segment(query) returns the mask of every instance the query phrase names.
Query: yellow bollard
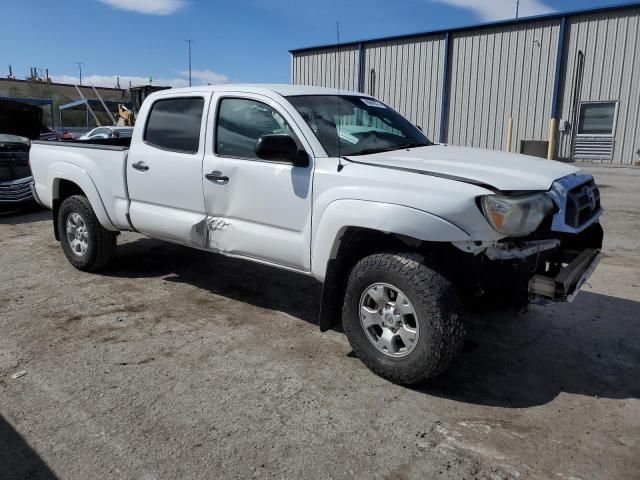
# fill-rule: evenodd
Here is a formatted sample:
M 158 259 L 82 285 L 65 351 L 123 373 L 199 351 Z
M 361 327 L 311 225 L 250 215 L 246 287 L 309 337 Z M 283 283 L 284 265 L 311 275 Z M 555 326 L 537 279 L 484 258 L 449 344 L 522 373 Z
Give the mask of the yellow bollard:
M 549 125 L 549 137 L 547 157 L 548 160 L 553 160 L 555 149 L 556 140 L 557 134 L 557 120 L 551 117 Z

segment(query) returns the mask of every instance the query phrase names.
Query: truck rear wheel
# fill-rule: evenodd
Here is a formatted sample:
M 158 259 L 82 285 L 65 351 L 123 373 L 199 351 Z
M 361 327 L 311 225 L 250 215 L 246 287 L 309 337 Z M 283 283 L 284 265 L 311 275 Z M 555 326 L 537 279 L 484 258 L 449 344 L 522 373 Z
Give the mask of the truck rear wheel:
M 60 206 L 57 219 L 62 247 L 68 261 L 76 268 L 82 271 L 95 271 L 105 267 L 112 261 L 116 253 L 116 233 L 106 230 L 99 222 L 87 198 L 80 195 L 74 195 L 65 199 Z
M 463 325 L 458 315 L 460 308 L 459 298 L 452 284 L 444 277 L 424 264 L 425 256 L 414 253 L 382 254 L 370 255 L 358 262 L 350 273 L 343 308 L 343 326 L 355 354 L 375 373 L 395 383 L 408 384 L 420 383 L 434 377 L 445 370 L 460 349 L 464 335 Z

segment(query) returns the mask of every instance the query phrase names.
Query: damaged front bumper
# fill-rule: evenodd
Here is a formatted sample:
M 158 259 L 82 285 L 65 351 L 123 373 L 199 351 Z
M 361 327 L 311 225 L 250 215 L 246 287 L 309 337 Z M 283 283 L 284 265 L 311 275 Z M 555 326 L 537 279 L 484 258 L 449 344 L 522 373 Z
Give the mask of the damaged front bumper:
M 556 275 L 537 274 L 533 275 L 529 281 L 529 287 L 528 289 L 531 301 L 535 303 L 546 303 L 552 301 L 558 302 L 567 301 L 571 303 L 581 288 L 588 280 L 596 268 L 601 258 L 601 252 L 597 249 L 586 249 L 580 252 L 565 252 L 568 262 Z
M 510 307 L 521 308 L 530 303 L 570 302 L 589 278 L 598 264 L 603 241 L 603 231 L 600 223 L 596 222 L 577 234 L 547 231 L 522 239 L 507 239 L 497 242 L 456 242 L 451 245 L 462 254 L 449 255 L 456 260 L 449 262 L 449 272 L 472 308 L 484 311 L 497 311 Z

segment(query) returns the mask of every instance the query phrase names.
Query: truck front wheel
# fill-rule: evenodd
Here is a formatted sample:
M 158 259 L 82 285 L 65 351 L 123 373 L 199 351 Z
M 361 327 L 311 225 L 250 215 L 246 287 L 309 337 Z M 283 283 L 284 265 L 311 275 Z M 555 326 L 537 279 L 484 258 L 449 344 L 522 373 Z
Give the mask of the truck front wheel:
M 69 262 L 76 268 L 82 271 L 95 271 L 105 267 L 114 259 L 116 251 L 116 233 L 106 230 L 99 222 L 87 198 L 80 195 L 74 195 L 65 199 L 60 206 L 57 219 L 61 242 L 64 253 Z
M 415 253 L 382 253 L 369 256 L 359 261 L 351 271 L 348 281 L 342 314 L 343 326 L 355 354 L 375 373 L 395 383 L 412 384 L 424 382 L 444 371 L 461 347 L 464 334 L 463 326 L 458 314 L 460 307 L 459 299 L 453 285 L 439 273 L 424 264 L 425 256 Z

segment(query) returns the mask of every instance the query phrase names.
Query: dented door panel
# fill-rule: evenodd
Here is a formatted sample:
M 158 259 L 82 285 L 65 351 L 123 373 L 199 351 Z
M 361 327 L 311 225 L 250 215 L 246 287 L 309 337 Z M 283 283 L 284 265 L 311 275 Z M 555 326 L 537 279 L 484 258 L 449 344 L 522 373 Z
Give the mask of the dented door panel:
M 225 95 L 214 96 L 209 114 L 210 120 L 207 136 L 211 141 L 205 155 L 203 167 L 204 173 L 213 172 L 227 180 L 209 180 L 203 177 L 208 229 L 206 242 L 209 249 L 227 254 L 244 256 L 275 263 L 292 268 L 309 271 L 310 265 L 311 205 L 313 161 L 306 167 L 298 167 L 286 162 L 272 162 L 255 159 L 216 155 L 215 150 L 215 121 L 220 98 L 239 97 L 260 101 L 277 110 L 295 131 L 295 124 L 284 109 L 273 100 L 250 94 Z

